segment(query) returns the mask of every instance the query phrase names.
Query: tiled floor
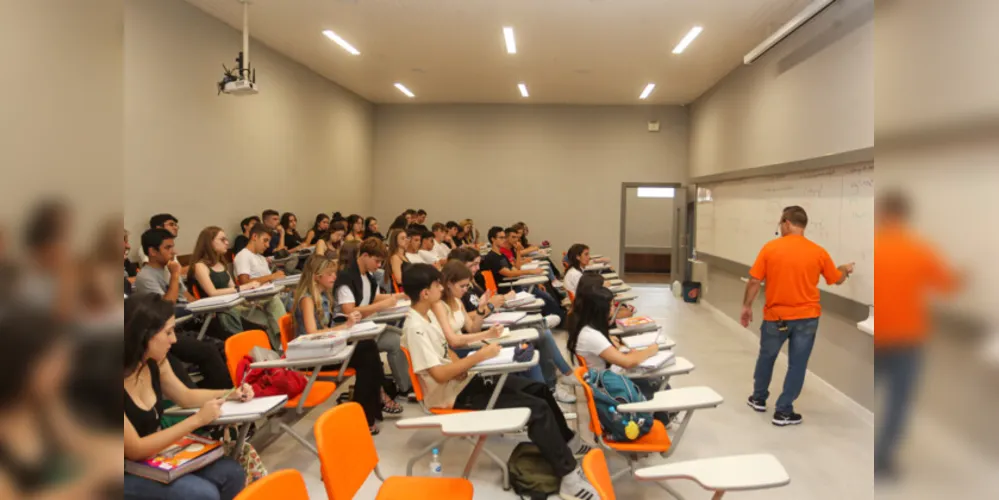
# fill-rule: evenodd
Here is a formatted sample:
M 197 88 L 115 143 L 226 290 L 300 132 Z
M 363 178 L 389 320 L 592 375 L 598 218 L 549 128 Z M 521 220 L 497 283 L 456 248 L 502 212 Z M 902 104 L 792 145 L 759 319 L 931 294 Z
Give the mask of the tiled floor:
M 732 494 L 732 498 L 853 500 L 872 497 L 872 415 L 816 378 L 809 378 L 796 407 L 806 418 L 804 425 L 792 428 L 776 428 L 769 423 L 770 414 L 754 413 L 743 403 L 750 389 L 756 346 L 752 335 L 705 304 L 693 305 L 676 301 L 665 287 L 637 286 L 637 307 L 644 314 L 657 318 L 677 343 L 676 352 L 691 360 L 697 367 L 691 375 L 672 379 L 674 387 L 708 385 L 726 398 L 719 408 L 696 413 L 672 460 L 762 452 L 773 453 L 784 464 L 792 479 L 790 486 L 777 490 Z M 437 433 L 429 431 L 411 432 L 397 429 L 389 422 L 375 439 L 383 473 L 390 475 L 404 474 L 407 457 L 437 437 Z M 318 460 L 291 439 L 282 437 L 261 453 L 270 470 L 293 468 L 304 472 L 313 499 L 326 499 L 319 472 Z M 501 490 L 498 468 L 483 457 L 472 474 L 477 499 L 513 499 L 517 496 Z M 451 442 L 442 454 L 445 475 L 459 475 L 471 448 L 469 443 Z M 652 485 L 642 485 L 625 478 L 616 485 L 619 499 L 665 498 L 664 492 Z M 673 486 L 689 499 L 710 498 L 709 494 L 691 482 L 677 482 Z M 493 439 L 487 445 L 500 456 L 507 456 L 518 438 Z M 378 487 L 378 480 L 372 476 L 356 498 L 373 498 Z M 786 364 L 779 360 L 771 392 L 779 392 Z M 302 433 L 308 433 L 320 410 L 312 413 L 295 427 Z M 409 404 L 405 416 L 422 416 L 418 406 Z M 426 473 L 427 461 L 417 464 L 417 474 Z M 585 414 L 580 412 L 579 428 L 586 428 Z M 613 471 L 624 464 L 616 459 L 610 464 Z M 557 334 L 564 345 L 565 333 Z

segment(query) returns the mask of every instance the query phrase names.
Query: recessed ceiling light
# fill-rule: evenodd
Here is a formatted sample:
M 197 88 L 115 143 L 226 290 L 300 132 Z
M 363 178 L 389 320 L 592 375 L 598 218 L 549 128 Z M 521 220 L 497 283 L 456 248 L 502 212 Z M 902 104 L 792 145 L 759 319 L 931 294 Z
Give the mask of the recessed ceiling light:
M 414 98 L 415 96 L 406 86 L 401 83 L 395 83 L 394 85 L 399 91 L 405 95 L 410 98 Z
M 358 50 L 345 40 L 334 32 L 330 30 L 323 31 L 323 35 L 334 42 L 349 53 L 355 56 L 361 54 Z
M 517 51 L 513 28 L 511 27 L 504 27 L 503 32 L 506 48 L 508 54 L 516 54 Z
M 522 83 L 518 83 L 518 88 L 522 97 L 526 98 L 529 97 L 528 89 L 527 88 L 526 84 Z
M 674 54 L 681 54 L 697 37 L 704 29 L 700 26 L 694 26 L 684 37 L 677 45 L 672 52 Z
M 649 83 L 643 90 L 638 98 L 643 100 L 648 98 L 649 96 L 655 88 L 655 83 Z

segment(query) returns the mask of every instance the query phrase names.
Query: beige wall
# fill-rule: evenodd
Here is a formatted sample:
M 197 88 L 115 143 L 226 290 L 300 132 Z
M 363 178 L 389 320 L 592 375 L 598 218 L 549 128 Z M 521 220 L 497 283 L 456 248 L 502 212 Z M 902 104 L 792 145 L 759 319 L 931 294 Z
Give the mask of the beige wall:
M 674 200 L 666 198 L 638 198 L 637 188 L 627 188 L 626 193 L 627 209 L 626 213 L 625 244 L 626 248 L 635 248 L 667 250 L 672 248 L 672 240 L 674 220 Z
M 621 182 L 683 182 L 686 176 L 687 152 L 687 115 L 685 107 L 497 106 L 483 105 L 424 106 L 377 106 L 376 110 L 374 207 L 385 228 L 404 208 L 424 208 L 430 213 L 429 222 L 473 218 L 484 234 L 491 225 L 507 225 L 520 220 L 528 222 L 535 240 L 546 239 L 560 252 L 576 241 L 588 243 L 599 253 L 616 257 L 619 251 Z M 663 130 L 657 134 L 648 132 L 647 121 L 660 120 Z
M 242 46 L 240 33 L 181 0 L 128 0 L 126 4 L 125 59 L 126 140 L 125 145 L 126 227 L 137 232 L 144 229 L 151 214 L 168 211 L 181 219 L 181 236 L 178 242 L 180 253 L 191 252 L 198 230 L 209 225 L 219 225 L 231 232 L 237 231 L 240 219 L 268 208 L 296 213 L 302 226 L 309 226 L 318 211 L 370 211 L 372 128 L 371 104 L 258 43 L 251 41 L 251 62 L 257 69 L 258 96 L 216 96 L 215 82 L 221 78 L 223 62 L 229 67 Z
M 71 203 L 75 217 L 90 229 L 95 219 L 120 210 L 122 149 L 122 64 L 123 17 L 121 2 L 102 0 L 83 2 L 68 0 L 0 0 L 0 94 L 2 101 L 0 116 L 0 162 L 3 167 L 4 179 L 0 188 L 0 228 L 11 232 L 11 244 L 20 240 L 18 228 L 31 205 L 41 196 L 56 196 Z M 88 236 L 87 231 L 81 231 L 73 237 Z
M 738 68 L 691 105 L 690 176 L 695 177 L 812 158 L 874 146 L 874 91 L 873 0 L 842 0 L 833 4 L 811 21 L 751 65 Z

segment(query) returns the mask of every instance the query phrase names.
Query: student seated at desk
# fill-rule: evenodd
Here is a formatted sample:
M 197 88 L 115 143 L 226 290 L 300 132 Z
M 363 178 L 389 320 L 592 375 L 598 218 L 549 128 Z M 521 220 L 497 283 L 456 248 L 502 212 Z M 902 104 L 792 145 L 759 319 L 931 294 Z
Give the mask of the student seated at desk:
M 487 271 L 491 272 L 498 286 L 504 278 L 517 278 L 533 276 L 543 276 L 546 272 L 540 269 L 524 270 L 516 268 L 510 260 L 503 254 L 503 250 L 509 250 L 509 242 L 503 229 L 497 226 L 489 229 L 488 236 L 492 248 L 490 252 L 482 258 L 481 271 Z M 557 300 L 540 286 L 534 286 L 532 294 L 544 301 L 542 312 L 545 316 L 553 315 L 558 317 L 561 324 L 565 321 L 565 312 Z M 485 281 L 480 272 L 478 279 L 481 285 L 485 288 Z
M 251 229 L 257 224 L 261 223 L 260 218 L 256 216 L 251 216 L 242 220 L 240 224 L 242 232 L 235 240 L 233 243 L 232 249 L 233 255 L 240 253 L 246 246 L 249 242 L 249 234 Z
M 356 311 L 347 316 L 347 321 L 335 327 L 333 291 L 337 274 L 337 261 L 329 259 L 323 255 L 314 254 L 307 260 L 293 299 L 292 317 L 295 336 L 317 333 L 323 331 L 348 329 L 361 319 L 361 314 Z M 364 410 L 370 431 L 374 435 L 379 433 L 377 422 L 383 419 L 383 403 L 387 403 L 384 409 L 388 414 L 399 415 L 403 408 L 389 400 L 382 387 L 385 376 L 377 344 L 374 340 L 365 340 L 354 344 L 354 353 L 347 367 L 355 369 L 357 373 L 351 400 L 360 404 Z M 337 366 L 323 369 L 338 370 L 345 368 Z
M 545 317 L 545 328 L 539 331 L 540 341 L 537 345 L 540 358 L 541 379 L 560 403 L 571 404 L 576 402 L 576 398 L 572 391 L 564 386 L 577 385 L 571 367 L 562 355 L 554 338 L 551 329 L 559 323 L 559 318 L 553 315 Z M 472 280 L 469 289 L 462 298 L 465 309 L 473 321 L 481 321 L 505 305 L 506 300 L 515 296 L 516 292 L 511 291 L 506 295 L 495 294 L 480 287 Z M 481 259 L 479 252 L 471 248 L 465 247 L 453 251 L 449 256 L 451 260 L 461 262 L 474 276 L 479 270 Z M 556 374 L 556 369 L 561 375 Z
M 447 251 L 445 246 L 437 241 L 433 232 L 429 231 L 424 231 L 421 236 L 421 246 L 418 252 L 419 257 L 422 263 L 433 265 L 440 270 L 447 261 Z M 443 255 L 437 248 L 443 249 Z
M 433 265 L 434 262 L 426 262 L 420 252 L 423 248 L 424 236 L 429 232 L 426 227 L 418 224 L 411 224 L 406 231 L 408 239 L 405 256 L 408 262 L 413 263 L 423 263 Z
M 433 224 L 428 240 L 425 234 L 423 249 L 421 252 L 425 260 L 431 258 L 442 265 L 447 261 L 450 249 L 446 242 L 448 230 L 444 224 L 438 222 Z
M 521 240 L 522 232 L 513 226 L 505 230 L 509 241 L 510 253 L 504 252 L 504 256 L 508 257 L 514 265 L 518 269 L 525 264 L 535 262 L 536 259 L 525 256 L 539 249 L 536 247 L 525 247 Z M 546 274 L 549 280 L 553 285 L 556 281 L 556 276 L 554 272 L 554 267 L 542 267 Z M 560 300 L 565 297 L 560 296 L 552 287 L 549 291 L 555 298 Z
M 191 260 L 192 264 L 187 282 L 195 293 L 202 298 L 224 295 L 235 294 L 242 290 L 252 290 L 259 286 L 258 282 L 250 281 L 242 285 L 237 285 L 230 274 L 225 262 L 225 254 L 228 247 L 228 240 L 224 231 L 218 227 L 212 226 L 201 230 Z M 271 336 L 280 334 L 276 320 L 259 308 L 244 304 L 216 314 L 227 331 L 232 334 L 254 329 L 266 329 Z
M 480 236 L 479 231 L 475 228 L 473 219 L 465 219 L 459 222 L 461 228 L 461 245 L 472 247 L 476 249 L 480 249 Z
M 316 215 L 314 224 L 305 236 L 305 240 L 309 242 L 309 245 L 316 245 L 318 250 L 319 242 L 327 238 L 330 228 L 330 218 L 324 212 Z
M 357 214 L 350 214 L 347 218 L 346 222 L 347 230 L 345 241 L 363 241 L 364 232 L 363 217 Z
M 320 239 L 316 243 L 315 253 L 324 255 L 329 258 L 336 259 L 344 242 L 346 231 L 346 224 L 341 221 L 330 224 L 329 229 L 324 239 Z
M 280 217 L 280 226 L 283 230 L 285 235 L 285 244 L 289 252 L 296 252 L 311 245 L 313 240 L 307 238 L 303 238 L 297 231 L 297 218 L 294 213 L 286 212 Z
M 587 288 L 593 287 L 600 288 L 610 288 L 602 275 L 594 272 L 585 272 L 580 276 L 576 286 L 577 290 L 577 295 Z M 612 307 L 617 309 L 617 315 L 610 320 L 611 327 L 614 327 L 615 320 L 619 319 L 628 318 L 634 316 L 636 310 L 634 306 L 626 303 L 622 304 L 615 300 L 612 304 Z
M 179 223 L 177 218 L 170 214 L 164 213 L 152 216 L 149 221 L 149 229 L 163 229 L 167 231 L 175 238 L 177 238 L 179 231 Z M 141 252 L 139 254 L 139 267 L 145 266 L 148 262 L 148 256 Z M 187 268 L 182 268 L 182 274 L 186 274 Z M 174 255 L 174 260 L 176 260 L 178 256 Z
M 481 362 L 497 356 L 502 348 L 497 344 L 489 344 L 461 359 L 450 348 L 436 316 L 430 312 L 442 296 L 441 273 L 430 265 L 415 264 L 405 272 L 404 288 L 412 303 L 404 328 L 403 342 L 412 359 L 414 372 L 423 388 L 424 400 L 429 407 L 477 410 L 486 409 L 494 387 L 479 375 L 469 376 L 469 370 Z M 495 404 L 495 408 L 528 408 L 532 412 L 528 422 L 528 436 L 550 463 L 554 472 L 563 478 L 559 496 L 566 499 L 592 499 L 598 497 L 579 467 L 576 457 L 584 455 L 590 449 L 569 427 L 556 401 L 544 385 L 516 375 L 507 378 Z
M 364 228 L 363 239 L 365 240 L 372 237 L 376 238 L 380 240 L 384 240 L 385 238 L 383 234 L 379 232 L 378 222 L 377 218 L 373 217 L 367 217 L 364 221 Z
M 609 333 L 609 323 L 612 311 L 613 293 L 604 287 L 590 287 L 580 290 L 573 304 L 573 311 L 569 318 L 569 336 L 567 345 L 570 355 L 582 357 L 589 369 L 609 369 L 614 366 L 627 370 L 633 368 L 658 353 L 659 349 L 657 344 L 625 353 L 621 352 L 623 345 L 616 337 L 611 337 Z M 649 379 L 631 379 L 647 399 L 651 399 L 660 386 L 661 380 Z M 658 412 L 653 415 L 665 425 L 669 425 L 670 417 L 666 412 Z
M 458 235 L 460 231 L 460 225 L 455 221 L 448 221 L 445 226 L 446 228 L 446 232 L 443 242 L 448 248 L 450 252 L 460 246 Z
M 257 225 L 250 231 L 250 243 L 234 258 L 234 271 L 236 275 L 238 285 L 243 286 L 253 281 L 262 284 L 269 283 L 285 276 L 284 272 L 278 271 L 272 273 L 266 258 L 262 254 L 270 245 L 271 232 L 265 225 Z M 273 349 L 279 352 L 281 345 L 278 321 L 286 313 L 286 309 L 277 294 L 267 299 L 255 302 L 253 307 L 260 307 L 266 312 L 268 325 L 267 332 Z
M 276 210 L 268 209 L 263 212 L 261 218 L 262 224 L 269 232 L 271 236 L 268 247 L 262 254 L 266 257 L 270 257 L 276 252 L 283 250 L 287 250 L 287 245 L 285 243 L 285 234 L 284 229 L 280 224 L 280 215 Z
M 404 272 L 412 263 L 406 254 L 410 243 L 410 238 L 406 230 L 394 229 L 389 232 L 388 255 L 388 264 L 385 275 L 385 283 L 387 287 L 393 290 L 397 290 L 401 284 L 401 280 Z
M 124 350 L 124 459 L 139 461 L 153 456 L 194 431 L 210 424 L 220 416 L 225 390 L 190 389 L 178 380 L 166 358 L 176 340 L 172 305 L 153 294 L 138 294 L 126 300 L 124 310 L 125 337 Z M 244 488 L 245 475 L 239 463 L 227 457 L 223 457 L 205 467 L 166 484 L 124 473 L 124 499 L 147 499 L 152 498 L 186 500 L 231 500 Z M 166 429 L 160 429 L 164 398 L 186 408 L 201 407 L 197 413 Z M 230 395 L 230 400 L 247 401 L 253 398 L 253 389 L 245 384 Z
M 334 293 L 336 314 L 341 315 L 349 315 L 358 311 L 363 319 L 396 306 L 398 300 L 405 297 L 401 294 L 381 294 L 376 279 L 372 273 L 381 266 L 386 254 L 384 244 L 375 238 L 371 238 L 354 247 L 355 242 L 345 245 L 344 250 L 356 248 L 356 255 L 348 255 L 342 251 L 340 261 L 344 267 L 337 276 Z M 412 392 L 411 382 L 408 375 L 409 365 L 400 347 L 400 343 L 402 331 L 397 327 L 389 325 L 377 340 L 379 351 L 385 352 L 399 393 L 409 396 Z M 394 404 L 386 403 L 386 408 L 392 408 L 394 413 Z

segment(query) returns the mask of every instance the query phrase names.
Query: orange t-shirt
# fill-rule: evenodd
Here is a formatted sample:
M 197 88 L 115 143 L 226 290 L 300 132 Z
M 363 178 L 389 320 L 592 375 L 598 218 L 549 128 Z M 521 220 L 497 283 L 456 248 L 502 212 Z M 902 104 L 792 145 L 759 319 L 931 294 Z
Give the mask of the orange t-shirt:
M 896 226 L 876 228 L 874 235 L 875 255 L 875 305 L 877 309 L 877 323 L 874 341 L 876 347 L 909 346 L 921 344 L 926 338 L 929 329 L 928 296 L 931 291 L 950 291 L 956 288 L 956 279 L 934 251 L 931 246 L 904 228 Z
M 769 242 L 763 247 L 750 271 L 752 277 L 765 282 L 765 290 L 766 304 L 764 308 L 764 320 L 771 321 L 816 318 L 821 314 L 820 296 L 817 283 L 821 274 L 830 285 L 837 282 L 843 277 L 826 250 L 803 236 L 795 235 L 788 235 Z

